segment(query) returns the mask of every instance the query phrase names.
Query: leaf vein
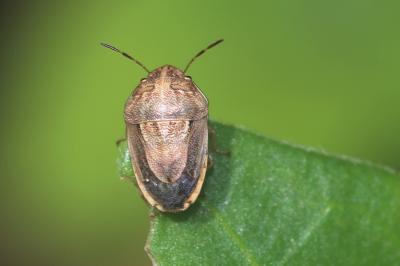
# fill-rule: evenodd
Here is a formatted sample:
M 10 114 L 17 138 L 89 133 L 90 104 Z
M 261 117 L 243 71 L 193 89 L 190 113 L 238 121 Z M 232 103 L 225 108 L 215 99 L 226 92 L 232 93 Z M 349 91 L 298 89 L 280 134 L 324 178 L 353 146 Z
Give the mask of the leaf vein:
M 282 260 L 276 265 L 283 265 L 287 263 L 300 249 L 300 248 L 304 246 L 310 237 L 323 222 L 331 211 L 331 207 L 328 206 L 319 216 L 315 221 L 310 223 L 309 225 L 300 236 L 297 242 L 298 243 L 294 243 L 293 248 L 288 248 L 286 253 L 283 257 Z
M 204 199 L 203 199 L 202 203 L 207 206 L 209 210 L 214 214 L 222 228 L 225 232 L 232 240 L 236 245 L 241 253 L 245 256 L 250 265 L 254 265 L 255 266 L 259 265 L 255 256 L 251 251 L 252 250 L 248 247 L 246 245 L 243 241 L 241 241 L 240 237 L 226 220 L 219 210 L 208 201 Z

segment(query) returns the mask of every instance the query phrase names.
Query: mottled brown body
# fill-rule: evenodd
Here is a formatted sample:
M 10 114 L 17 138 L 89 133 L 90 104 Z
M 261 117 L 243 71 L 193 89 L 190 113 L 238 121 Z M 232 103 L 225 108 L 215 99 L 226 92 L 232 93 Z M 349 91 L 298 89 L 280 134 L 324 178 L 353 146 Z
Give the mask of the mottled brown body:
M 209 49 L 221 43 L 224 39 L 219 39 L 197 53 L 189 62 L 183 71 L 171 65 L 165 65 L 151 72 L 140 62 L 128 54 L 109 44 L 100 43 L 105 47 L 124 56 L 143 68 L 148 74 L 147 78 L 143 79 L 128 99 L 125 106 L 125 120 L 127 131 L 127 139 L 133 168 L 138 186 L 144 198 L 153 206 L 162 211 L 174 212 L 186 210 L 197 198 L 203 184 L 207 167 L 208 151 L 208 101 L 201 91 L 185 73 L 196 58 L 202 55 Z
M 133 167 L 138 185 L 145 199 L 153 206 L 162 211 L 181 211 L 187 209 L 197 198 L 204 180 L 207 164 L 208 142 L 208 101 L 193 81 L 177 68 L 169 65 L 165 65 L 151 72 L 139 85 L 128 99 L 125 106 L 125 120 L 127 128 L 127 138 Z

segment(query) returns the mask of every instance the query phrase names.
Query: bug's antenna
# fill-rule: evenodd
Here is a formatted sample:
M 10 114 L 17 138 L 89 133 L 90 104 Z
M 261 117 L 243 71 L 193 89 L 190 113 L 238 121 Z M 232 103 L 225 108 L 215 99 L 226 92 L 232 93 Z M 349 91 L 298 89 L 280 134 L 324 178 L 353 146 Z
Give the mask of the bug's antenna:
M 133 61 L 140 66 L 148 73 L 150 73 L 150 71 L 141 63 L 128 54 L 122 51 L 111 45 L 105 43 L 101 43 L 101 45 L 112 50 L 121 54 L 129 59 Z
M 194 61 L 194 60 L 200 56 L 208 50 L 217 45 L 221 43 L 222 41 L 223 43 L 223 39 L 220 39 L 216 41 L 211 44 L 204 49 L 199 52 L 191 59 L 187 65 L 184 70 L 184 74 L 188 69 L 189 67 Z

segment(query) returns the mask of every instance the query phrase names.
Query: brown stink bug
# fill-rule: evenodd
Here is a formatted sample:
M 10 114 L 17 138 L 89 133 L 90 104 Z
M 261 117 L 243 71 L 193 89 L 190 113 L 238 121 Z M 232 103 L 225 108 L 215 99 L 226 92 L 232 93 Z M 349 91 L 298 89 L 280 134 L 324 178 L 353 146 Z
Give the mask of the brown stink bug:
M 213 43 L 195 55 L 189 62 L 183 71 L 171 65 L 165 65 L 150 72 L 145 66 L 129 55 L 110 45 L 101 43 L 106 47 L 123 55 L 141 66 L 149 74 L 139 84 L 128 99 L 125 105 L 124 115 L 126 126 L 126 136 L 137 184 L 148 203 L 161 211 L 170 212 L 176 212 L 185 210 L 197 199 L 204 181 L 208 158 L 208 100 L 195 84 L 190 77 L 185 75 L 187 70 L 194 60 L 205 52 L 223 41 L 222 39 Z

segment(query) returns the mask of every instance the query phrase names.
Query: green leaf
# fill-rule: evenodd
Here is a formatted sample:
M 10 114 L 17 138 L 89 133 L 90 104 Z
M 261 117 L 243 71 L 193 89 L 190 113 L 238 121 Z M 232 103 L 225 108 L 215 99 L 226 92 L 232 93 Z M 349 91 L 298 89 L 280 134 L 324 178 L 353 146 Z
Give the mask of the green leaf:
M 202 193 L 196 203 L 183 213 L 161 213 L 154 210 L 155 217 L 151 220 L 151 227 L 146 249 L 153 261 L 158 265 L 395 265 L 400 263 L 400 176 L 392 170 L 352 159 L 333 157 L 311 149 L 296 147 L 260 136 L 235 127 L 212 123 L 217 133 L 218 146 L 231 151 L 230 156 L 213 153 L 214 167 L 208 171 Z M 120 169 L 122 177 L 132 175 L 129 154 L 124 143 L 121 147 Z

